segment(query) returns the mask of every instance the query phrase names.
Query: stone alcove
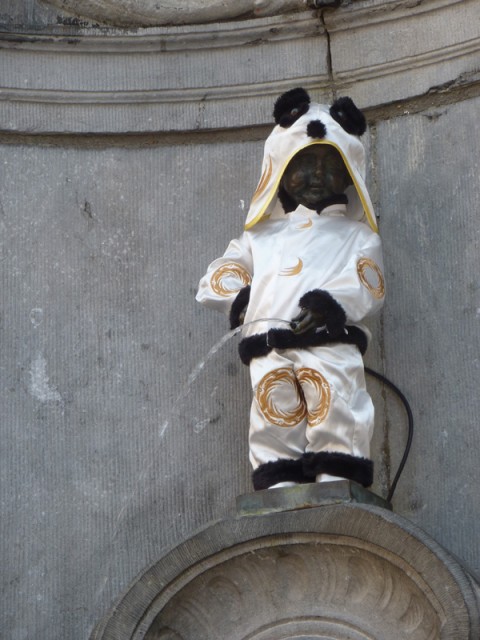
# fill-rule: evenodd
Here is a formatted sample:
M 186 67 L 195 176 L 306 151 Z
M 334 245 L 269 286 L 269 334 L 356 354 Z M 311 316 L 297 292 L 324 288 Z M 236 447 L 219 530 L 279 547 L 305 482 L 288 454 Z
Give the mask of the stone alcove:
M 329 499 L 328 486 L 314 488 L 323 506 L 227 519 L 211 525 L 168 553 L 136 580 L 127 593 L 98 627 L 91 640 L 287 640 L 293 639 L 354 640 L 474 640 L 480 633 L 479 586 L 458 562 L 423 532 L 406 520 L 379 506 Z M 296 495 L 305 500 L 305 486 L 293 489 L 262 493 L 277 493 L 287 501 Z

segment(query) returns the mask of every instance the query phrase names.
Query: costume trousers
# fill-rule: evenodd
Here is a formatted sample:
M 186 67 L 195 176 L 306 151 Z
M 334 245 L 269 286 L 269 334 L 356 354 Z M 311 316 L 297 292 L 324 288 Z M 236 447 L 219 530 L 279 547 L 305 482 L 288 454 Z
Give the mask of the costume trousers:
M 275 349 L 265 357 L 254 359 L 250 364 L 251 381 L 254 395 L 251 410 L 249 441 L 251 463 L 254 469 L 262 464 L 279 459 L 296 459 L 306 452 L 339 452 L 359 457 L 369 458 L 374 419 L 374 408 L 370 397 L 366 390 L 363 360 L 356 346 L 345 344 L 336 344 L 331 346 L 313 347 L 306 349 Z

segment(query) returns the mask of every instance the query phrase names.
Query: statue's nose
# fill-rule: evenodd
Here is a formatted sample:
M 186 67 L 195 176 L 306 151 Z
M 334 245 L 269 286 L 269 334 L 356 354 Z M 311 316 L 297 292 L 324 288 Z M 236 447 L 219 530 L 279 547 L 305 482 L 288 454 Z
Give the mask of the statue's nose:
M 315 170 L 312 174 L 312 182 L 315 182 L 315 184 L 323 184 L 323 180 L 324 176 L 323 166 L 321 164 L 317 164 L 315 168 Z
M 319 179 L 323 179 L 324 173 L 324 169 L 322 160 L 318 160 L 315 166 L 314 175 L 317 180 Z

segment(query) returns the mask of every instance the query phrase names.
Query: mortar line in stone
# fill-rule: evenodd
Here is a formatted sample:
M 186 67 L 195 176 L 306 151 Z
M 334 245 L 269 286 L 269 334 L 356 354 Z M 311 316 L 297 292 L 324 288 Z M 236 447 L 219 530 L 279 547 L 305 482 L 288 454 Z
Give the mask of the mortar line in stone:
M 388 496 L 391 486 L 391 450 L 389 436 L 389 428 L 390 424 L 387 397 L 387 391 L 385 386 L 382 382 L 382 387 L 381 396 L 383 401 L 382 414 L 382 447 L 381 449 L 382 461 L 385 471 L 385 481 L 386 487 L 383 488 Z M 375 210 L 378 211 L 379 197 L 378 166 L 378 144 L 377 127 L 376 123 L 369 124 L 370 144 L 370 171 L 372 188 L 370 189 Z M 385 332 L 384 322 L 385 318 L 384 310 L 382 309 L 379 322 L 380 332 L 379 338 L 380 352 L 380 362 L 382 375 L 386 375 Z M 381 213 L 378 217 L 379 221 L 380 233 L 381 231 Z

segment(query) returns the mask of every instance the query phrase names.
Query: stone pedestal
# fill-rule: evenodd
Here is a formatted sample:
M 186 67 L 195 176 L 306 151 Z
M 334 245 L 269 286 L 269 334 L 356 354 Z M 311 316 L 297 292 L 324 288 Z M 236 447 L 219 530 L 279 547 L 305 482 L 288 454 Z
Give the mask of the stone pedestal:
M 253 505 L 268 504 L 274 510 L 261 516 L 243 516 L 222 520 L 207 527 L 163 557 L 140 577 L 93 634 L 91 640 L 265 640 L 312 639 L 347 640 L 439 640 L 474 640 L 480 636 L 479 585 L 457 561 L 421 530 L 405 519 L 381 507 L 353 500 L 380 501 L 346 480 L 338 487 L 301 487 L 260 492 L 267 495 L 242 496 L 237 503 L 243 514 Z M 288 510 L 296 503 L 312 507 L 274 513 L 282 500 Z M 324 506 L 314 506 L 314 494 Z

